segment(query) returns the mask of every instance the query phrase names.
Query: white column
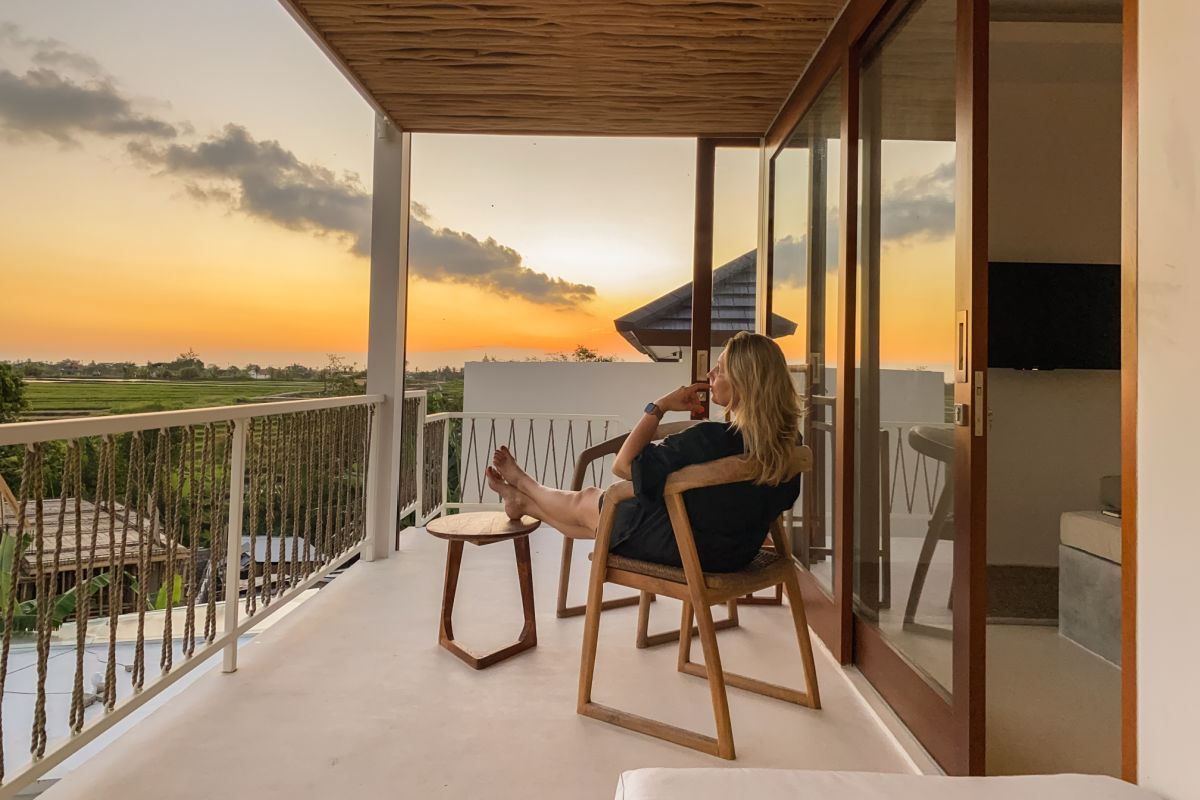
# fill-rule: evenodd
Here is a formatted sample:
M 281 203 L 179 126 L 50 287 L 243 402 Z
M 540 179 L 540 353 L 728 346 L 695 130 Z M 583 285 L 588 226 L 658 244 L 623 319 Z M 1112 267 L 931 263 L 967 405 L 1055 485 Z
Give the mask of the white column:
M 375 414 L 377 449 L 370 467 L 367 502 L 367 544 L 363 554 L 367 561 L 388 557 L 395 536 L 399 498 L 401 423 L 403 405 L 410 189 L 411 134 L 401 132 L 384 117 L 377 115 L 374 157 L 367 392 L 383 394 L 387 399 Z

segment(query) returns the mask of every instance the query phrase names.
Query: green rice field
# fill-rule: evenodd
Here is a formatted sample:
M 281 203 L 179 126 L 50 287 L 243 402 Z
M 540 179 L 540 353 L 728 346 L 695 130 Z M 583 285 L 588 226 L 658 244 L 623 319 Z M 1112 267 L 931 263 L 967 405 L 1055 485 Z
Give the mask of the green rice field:
M 323 385 L 318 381 L 162 381 L 84 380 L 65 379 L 61 380 L 26 380 L 26 396 L 30 402 L 30 408 L 21 421 L 67 417 L 138 413 L 229 405 L 245 402 L 261 402 L 271 400 L 290 400 L 320 395 Z

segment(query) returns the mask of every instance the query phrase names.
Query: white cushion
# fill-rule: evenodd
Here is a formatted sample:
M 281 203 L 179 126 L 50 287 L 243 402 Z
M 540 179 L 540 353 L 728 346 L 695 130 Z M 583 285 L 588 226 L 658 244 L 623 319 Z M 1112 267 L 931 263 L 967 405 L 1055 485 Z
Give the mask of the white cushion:
M 752 798 L 756 800 L 1158 800 L 1157 795 L 1111 777 L 1087 775 L 1014 776 L 974 778 L 875 773 L 743 768 L 698 768 L 684 769 L 647 768 L 624 772 L 620 777 L 615 800 L 730 800 L 734 798 Z
M 1062 513 L 1060 520 L 1060 543 L 1087 552 L 1117 564 L 1121 564 L 1121 520 L 1095 511 L 1075 511 Z

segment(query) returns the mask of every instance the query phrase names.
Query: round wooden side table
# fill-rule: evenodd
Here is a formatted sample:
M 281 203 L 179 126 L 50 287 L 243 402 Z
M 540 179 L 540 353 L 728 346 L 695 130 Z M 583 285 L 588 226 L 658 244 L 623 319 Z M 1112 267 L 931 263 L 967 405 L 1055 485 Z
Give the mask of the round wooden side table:
M 503 512 L 469 512 L 437 518 L 426 523 L 426 531 L 432 535 L 448 541 L 448 550 L 438 643 L 476 670 L 482 669 L 536 646 L 536 633 L 531 562 L 528 535 L 542 524 L 539 520 L 526 516 L 518 520 L 510 520 Z M 475 655 L 454 640 L 451 620 L 464 543 L 480 546 L 506 540 L 513 540 L 524 616 L 524 624 L 519 637 L 515 643 L 484 655 Z

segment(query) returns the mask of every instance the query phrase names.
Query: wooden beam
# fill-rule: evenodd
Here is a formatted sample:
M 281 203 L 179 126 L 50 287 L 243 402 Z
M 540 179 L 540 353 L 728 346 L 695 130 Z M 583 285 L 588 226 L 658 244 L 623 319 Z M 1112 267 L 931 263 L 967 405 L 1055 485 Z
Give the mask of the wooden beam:
M 693 381 L 704 380 L 710 368 L 713 242 L 713 229 L 715 182 L 715 147 L 711 139 L 697 139 L 697 145 L 692 310 L 691 353 L 691 375 Z M 693 412 L 692 419 L 707 419 L 711 400 L 705 392 L 703 412 Z

